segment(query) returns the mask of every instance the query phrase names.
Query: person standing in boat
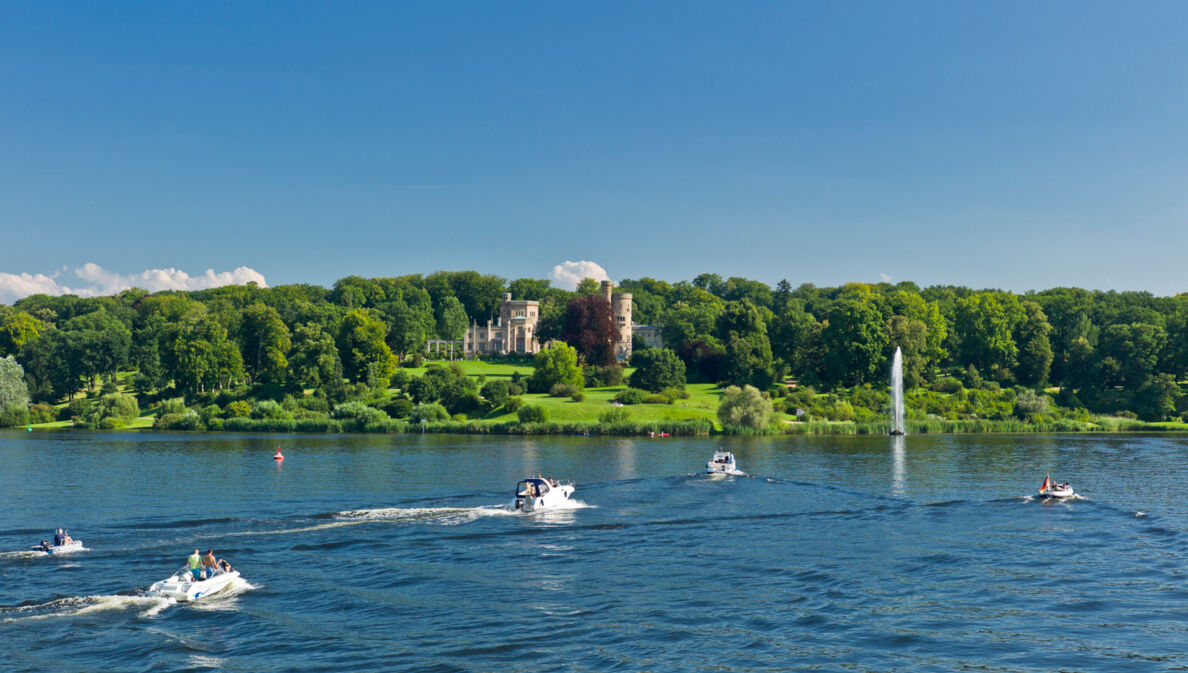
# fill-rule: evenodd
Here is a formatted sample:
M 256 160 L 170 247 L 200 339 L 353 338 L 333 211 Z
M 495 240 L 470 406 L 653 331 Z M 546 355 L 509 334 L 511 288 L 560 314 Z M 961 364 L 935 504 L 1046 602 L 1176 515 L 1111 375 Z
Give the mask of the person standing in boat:
M 199 550 L 195 549 L 191 555 L 187 558 L 187 567 L 194 580 L 201 580 L 201 560 Z
M 205 556 L 203 557 L 201 562 L 202 568 L 205 573 L 207 578 L 214 576 L 218 570 L 218 564 L 217 560 L 213 554 L 213 550 L 209 549 Z

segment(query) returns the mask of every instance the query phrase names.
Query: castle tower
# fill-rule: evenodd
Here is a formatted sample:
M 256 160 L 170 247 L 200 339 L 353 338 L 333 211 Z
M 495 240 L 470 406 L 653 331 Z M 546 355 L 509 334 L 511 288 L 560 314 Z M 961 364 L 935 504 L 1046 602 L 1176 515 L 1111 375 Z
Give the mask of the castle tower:
M 632 353 L 632 309 L 633 299 L 631 293 L 613 293 L 613 284 L 609 281 L 601 281 L 601 288 L 603 297 L 611 306 L 615 322 L 619 332 L 619 337 L 615 347 L 616 357 L 620 360 L 626 360 L 630 358 Z

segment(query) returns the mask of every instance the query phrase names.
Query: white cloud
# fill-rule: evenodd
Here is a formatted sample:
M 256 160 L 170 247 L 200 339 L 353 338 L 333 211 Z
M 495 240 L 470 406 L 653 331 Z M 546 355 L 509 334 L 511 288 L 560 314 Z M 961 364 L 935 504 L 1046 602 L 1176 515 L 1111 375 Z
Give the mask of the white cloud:
M 566 261 L 554 267 L 550 275 L 553 285 L 571 291 L 576 289 L 579 282 L 586 278 L 592 278 L 597 281 L 610 280 L 606 270 L 595 262 L 583 260 L 584 261 Z
M 23 273 L 17 274 L 0 272 L 0 302 L 8 303 L 33 294 L 42 293 L 52 295 L 73 294 L 86 297 L 110 295 L 134 287 L 138 287 L 154 292 L 164 290 L 198 290 L 229 285 L 246 284 L 253 281 L 262 287 L 267 287 L 264 276 L 250 267 L 239 267 L 232 271 L 220 272 L 209 269 L 196 277 L 175 268 L 159 269 L 149 269 L 136 274 L 125 275 L 107 270 L 95 263 L 87 263 L 73 270 L 73 274 L 81 282 L 76 286 L 70 286 L 60 281 L 59 277 L 65 269 L 48 275 Z
M 883 283 L 891 283 L 893 279 L 889 274 L 880 272 L 879 277 Z

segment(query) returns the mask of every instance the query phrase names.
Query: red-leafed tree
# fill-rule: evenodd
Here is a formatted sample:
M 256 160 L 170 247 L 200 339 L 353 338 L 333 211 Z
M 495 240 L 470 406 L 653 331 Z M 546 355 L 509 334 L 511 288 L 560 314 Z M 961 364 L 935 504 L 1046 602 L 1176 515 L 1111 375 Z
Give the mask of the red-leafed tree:
M 610 304 L 600 295 L 583 295 L 573 297 L 568 303 L 564 318 L 562 339 L 581 354 L 588 365 L 611 365 L 616 363 L 615 348 L 619 334 Z

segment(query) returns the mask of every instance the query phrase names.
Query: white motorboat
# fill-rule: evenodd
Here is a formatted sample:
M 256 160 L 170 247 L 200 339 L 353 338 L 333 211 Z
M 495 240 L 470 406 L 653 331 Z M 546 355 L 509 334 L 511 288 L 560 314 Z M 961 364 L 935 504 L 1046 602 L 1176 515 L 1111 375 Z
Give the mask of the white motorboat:
M 707 462 L 706 471 L 707 474 L 715 474 L 738 475 L 742 474 L 737 468 L 735 458 L 731 452 L 718 451 L 714 453 L 710 461 Z
M 1052 483 L 1046 488 L 1041 489 L 1039 492 L 1040 497 L 1047 498 L 1068 498 L 1074 496 L 1075 492 L 1067 482 L 1058 484 Z
M 1048 474 L 1039 490 L 1039 496 L 1042 498 L 1068 498 L 1074 496 L 1075 492 L 1071 487 L 1068 482 L 1060 483 L 1053 482 Z
M 211 576 L 197 581 L 186 567 L 170 577 L 152 584 L 148 591 L 148 595 L 174 599 L 178 601 L 193 601 L 226 589 L 241 574 L 237 571 L 220 571 Z
M 550 478 L 536 477 L 520 481 L 517 485 L 515 495 L 515 507 L 516 511 L 531 512 L 556 507 L 567 502 L 575 490 L 574 484 L 569 481 L 557 481 Z
M 40 545 L 30 547 L 33 551 L 48 555 L 66 554 L 84 550 L 85 548 L 81 540 L 72 540 L 71 542 L 59 545 L 47 545 L 44 547 Z

